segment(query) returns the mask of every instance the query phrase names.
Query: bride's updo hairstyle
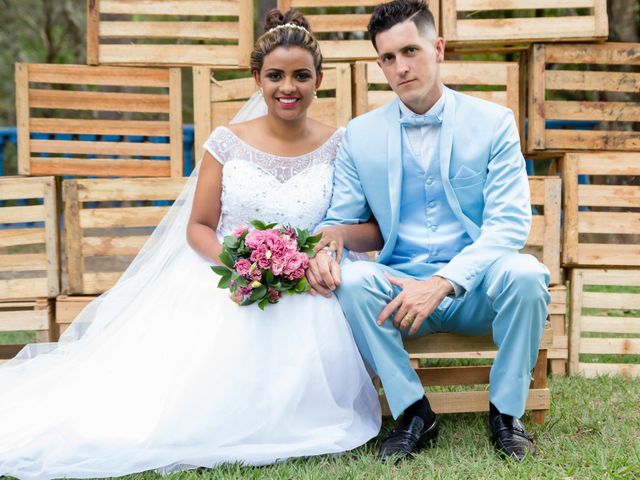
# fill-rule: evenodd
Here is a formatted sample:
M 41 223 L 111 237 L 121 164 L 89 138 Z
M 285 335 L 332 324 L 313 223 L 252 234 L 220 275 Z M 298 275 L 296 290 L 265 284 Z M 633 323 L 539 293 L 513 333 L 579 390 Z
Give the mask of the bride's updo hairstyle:
M 284 13 L 277 9 L 272 9 L 266 14 L 264 32 L 257 40 L 251 55 L 250 67 L 252 72 L 261 72 L 265 56 L 279 47 L 300 47 L 311 53 L 316 71 L 319 75 L 322 68 L 322 56 L 318 42 L 312 33 L 308 22 L 304 15 L 295 9 L 291 9 Z

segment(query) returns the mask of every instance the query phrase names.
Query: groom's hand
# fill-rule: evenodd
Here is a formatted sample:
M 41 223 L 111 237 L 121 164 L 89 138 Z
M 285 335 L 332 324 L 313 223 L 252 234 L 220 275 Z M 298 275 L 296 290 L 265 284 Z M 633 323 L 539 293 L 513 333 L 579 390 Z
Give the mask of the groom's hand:
M 326 297 L 330 297 L 332 293 L 340 284 L 340 266 L 334 257 L 331 249 L 322 249 L 309 262 L 309 267 L 306 273 L 307 280 L 311 287 L 311 294 L 319 293 Z
M 335 225 L 318 230 L 322 233 L 322 237 L 314 249 L 316 253 L 328 248 L 331 251 L 335 253 L 335 258 L 338 263 L 341 261 L 344 249 L 344 242 L 343 227 Z
M 442 277 L 436 276 L 424 281 L 407 278 L 400 278 L 385 274 L 392 284 L 399 287 L 403 290 L 382 310 L 377 319 L 377 324 L 381 326 L 394 311 L 393 322 L 396 328 L 403 330 L 411 327 L 408 333 L 412 335 L 417 333 L 424 320 L 429 317 L 442 301 L 454 289 L 448 280 Z

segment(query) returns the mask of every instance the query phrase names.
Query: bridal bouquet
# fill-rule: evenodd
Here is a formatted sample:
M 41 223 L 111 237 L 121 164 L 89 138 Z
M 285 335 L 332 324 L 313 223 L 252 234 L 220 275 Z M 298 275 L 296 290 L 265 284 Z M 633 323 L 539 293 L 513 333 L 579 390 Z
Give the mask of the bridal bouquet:
M 224 237 L 223 250 L 219 257 L 223 265 L 210 267 L 216 274 L 220 275 L 219 288 L 229 288 L 232 301 L 243 306 L 255 303 L 262 309 L 269 304 L 277 303 L 284 293 L 293 294 L 307 292 L 310 288 L 304 275 L 309 265 L 309 258 L 314 257 L 314 248 L 323 234 L 311 236 L 308 230 L 295 228 L 287 226 L 275 228 L 276 224 L 265 224 L 257 219 L 250 223 L 254 228 L 243 226 L 236 229 L 233 234 Z

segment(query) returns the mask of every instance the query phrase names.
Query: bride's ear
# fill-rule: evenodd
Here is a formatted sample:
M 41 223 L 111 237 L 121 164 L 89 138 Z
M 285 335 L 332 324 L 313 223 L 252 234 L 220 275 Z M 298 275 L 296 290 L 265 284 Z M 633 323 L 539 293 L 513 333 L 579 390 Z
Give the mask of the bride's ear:
M 255 81 L 256 85 L 258 89 L 262 87 L 261 86 L 260 75 L 258 71 L 254 70 L 252 73 L 252 75 Z
M 315 89 L 318 90 L 321 84 L 323 77 L 323 73 L 322 71 L 317 74 L 317 78 L 315 84 Z

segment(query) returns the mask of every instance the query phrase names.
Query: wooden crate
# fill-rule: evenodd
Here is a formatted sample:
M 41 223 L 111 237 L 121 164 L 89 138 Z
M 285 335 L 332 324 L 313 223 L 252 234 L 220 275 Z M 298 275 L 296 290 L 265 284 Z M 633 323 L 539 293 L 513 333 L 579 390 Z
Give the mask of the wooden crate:
M 101 293 L 113 286 L 170 207 L 154 205 L 150 202 L 175 200 L 186 182 L 186 178 L 137 178 L 133 179 L 99 179 L 67 180 L 63 181 L 65 248 L 67 263 L 67 282 L 63 287 L 64 293 L 81 294 L 92 294 Z
M 0 300 L 29 299 L 40 297 L 55 297 L 59 291 L 59 263 L 58 228 L 56 204 L 57 200 L 55 179 L 51 177 L 34 178 L 12 177 L 0 177 Z
M 565 265 L 578 266 L 640 266 L 640 246 L 638 240 L 640 233 L 640 186 L 637 181 L 637 177 L 640 173 L 640 154 L 613 152 L 598 152 L 596 153 L 574 153 L 565 155 L 561 164 L 564 186 L 564 220 L 563 261 Z M 578 184 L 580 175 L 588 176 L 589 184 Z
M 53 301 L 46 298 L 40 298 L 38 299 L 16 301 L 0 301 L 0 338 L 4 334 L 18 332 L 35 332 L 35 342 L 47 342 L 55 340 L 56 336 L 56 326 L 54 321 L 53 308 Z M 15 356 L 25 345 L 25 343 L 7 343 L 0 340 L 0 365 Z
M 490 365 L 481 365 L 446 367 L 419 367 L 419 359 L 428 358 L 495 358 L 496 348 L 491 336 L 468 336 L 446 333 L 437 333 L 405 340 L 404 345 L 410 356 L 412 363 L 425 387 L 488 384 L 489 380 Z M 550 405 L 550 394 L 547 384 L 546 374 L 547 370 L 547 353 L 553 342 L 551 328 L 547 326 L 543 336 L 527 402 L 526 409 L 532 411 L 532 420 L 537 423 L 542 423 Z M 489 407 L 489 393 L 488 389 L 457 392 L 426 392 L 435 413 L 487 412 Z M 383 412 L 389 413 L 386 403 L 383 399 Z M 466 352 L 467 357 L 461 357 L 459 352 Z
M 521 140 L 523 140 L 522 131 L 524 120 L 521 116 L 520 103 L 519 74 L 519 66 L 517 62 L 446 61 L 440 65 L 442 82 L 452 88 L 473 96 L 497 103 L 512 110 L 521 131 Z M 396 98 L 396 94 L 391 90 L 381 69 L 375 62 L 356 62 L 354 68 L 354 112 L 356 116 L 372 110 Z
M 96 296 L 73 296 L 61 295 L 56 298 L 55 310 L 56 310 L 55 319 L 57 326 L 57 330 L 61 336 L 86 305 L 96 298 Z
M 93 67 L 77 65 L 29 64 L 17 63 L 15 72 L 18 139 L 18 172 L 25 175 L 160 176 L 182 176 L 182 135 L 181 78 L 179 69 L 160 69 L 125 67 Z
M 549 305 L 549 323 L 553 333 L 552 344 L 548 351 L 549 372 L 554 375 L 565 375 L 567 371 L 568 351 L 567 318 L 567 287 L 563 285 L 549 287 L 549 292 L 551 296 L 551 302 Z
M 606 6 L 606 0 L 575 0 L 559 2 L 555 0 L 443 0 L 441 8 L 442 35 L 451 47 L 471 45 L 508 45 L 524 43 L 539 42 L 579 41 L 607 40 L 608 32 L 608 24 Z
M 535 44 L 529 54 L 528 109 L 529 114 L 527 150 L 532 153 L 544 150 L 558 151 L 577 150 L 599 150 L 640 151 L 640 134 L 634 126 L 640 116 L 640 102 L 632 101 L 640 91 L 640 43 L 607 43 L 603 44 L 551 45 Z M 556 120 L 574 122 L 566 128 L 551 127 L 544 120 Z M 573 96 L 576 100 L 559 99 L 557 94 Z M 623 65 L 636 71 L 619 71 Z
M 210 67 L 193 67 L 194 87 L 195 152 L 197 160 L 201 158 L 204 152 L 202 145 L 206 140 L 213 129 L 221 125 L 227 124 L 251 95 L 256 92 L 257 87 L 254 80 L 249 71 L 242 71 L 243 77 L 219 81 L 214 78 L 215 72 Z M 324 76 L 318 93 L 320 98 L 314 100 L 309 110 L 310 117 L 334 127 L 345 126 L 351 117 L 351 70 L 349 64 L 328 64 L 323 67 Z
M 319 40 L 323 58 L 329 61 L 349 61 L 369 59 L 375 59 L 377 54 L 367 32 L 367 26 L 374 7 L 386 2 L 375 0 L 278 0 L 278 7 L 283 11 L 293 8 L 303 11 L 311 26 L 312 30 Z M 431 1 L 429 3 L 438 29 L 439 23 L 439 1 Z M 328 8 L 333 13 L 326 13 Z
M 560 251 L 561 197 L 561 181 L 560 177 L 531 176 L 529 182 L 533 212 L 531 229 L 524 251 L 532 254 L 548 267 L 550 274 L 550 285 L 557 285 L 563 282 L 560 264 Z
M 625 362 L 625 355 L 635 355 L 637 359 L 640 354 L 640 270 L 590 269 L 575 268 L 571 272 L 570 336 L 569 351 L 569 373 L 580 374 L 591 377 L 603 374 L 610 374 L 640 377 L 640 362 L 636 359 L 633 363 Z M 584 354 L 611 355 L 616 363 L 596 361 L 580 356 Z M 611 286 L 618 287 L 611 290 Z
M 106 64 L 191 66 L 199 64 L 223 66 L 249 65 L 249 58 L 253 45 L 253 0 L 87 0 L 87 63 L 91 65 Z

